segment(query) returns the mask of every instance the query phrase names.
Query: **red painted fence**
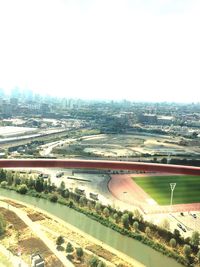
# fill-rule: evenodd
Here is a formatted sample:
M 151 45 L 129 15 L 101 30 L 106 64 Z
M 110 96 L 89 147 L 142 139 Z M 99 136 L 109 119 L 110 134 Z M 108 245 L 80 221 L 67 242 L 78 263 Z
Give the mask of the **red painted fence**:
M 187 166 L 177 165 L 172 165 L 152 163 L 133 162 L 119 161 L 95 160 L 66 159 L 65 160 L 57 159 L 0 159 L 0 168 L 14 168 L 18 167 L 23 168 L 76 168 L 97 169 L 120 170 L 147 171 L 153 172 L 172 173 L 177 174 L 200 175 L 200 167 Z

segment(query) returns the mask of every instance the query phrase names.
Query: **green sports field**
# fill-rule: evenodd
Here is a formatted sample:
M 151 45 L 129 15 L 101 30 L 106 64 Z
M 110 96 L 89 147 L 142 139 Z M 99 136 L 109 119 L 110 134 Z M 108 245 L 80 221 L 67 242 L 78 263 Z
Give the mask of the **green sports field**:
M 199 202 L 200 204 L 200 177 L 198 176 L 175 176 L 171 175 L 173 176 L 162 176 L 140 177 L 133 177 L 132 179 L 141 187 L 142 187 L 145 192 L 150 195 L 150 197 L 154 199 L 158 204 L 163 205 L 169 205 L 170 203 L 171 190 L 170 189 L 170 183 L 176 183 L 176 186 L 174 190 L 173 200 L 173 204 L 178 204 L 195 203 Z

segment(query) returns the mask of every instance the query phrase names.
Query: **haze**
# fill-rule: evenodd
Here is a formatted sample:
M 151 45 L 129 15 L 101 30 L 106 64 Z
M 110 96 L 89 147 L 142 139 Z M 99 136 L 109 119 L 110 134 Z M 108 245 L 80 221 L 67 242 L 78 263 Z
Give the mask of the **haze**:
M 36 92 L 52 95 L 83 98 L 118 99 L 125 99 L 139 101 L 174 101 L 179 102 L 200 101 L 200 81 L 199 77 L 200 69 L 200 37 L 199 33 L 200 17 L 200 2 L 196 0 L 185 1 L 181 0 L 145 1 L 86 1 L 42 0 L 0 0 L 0 87 L 8 91 L 17 86 L 22 89 L 30 89 Z

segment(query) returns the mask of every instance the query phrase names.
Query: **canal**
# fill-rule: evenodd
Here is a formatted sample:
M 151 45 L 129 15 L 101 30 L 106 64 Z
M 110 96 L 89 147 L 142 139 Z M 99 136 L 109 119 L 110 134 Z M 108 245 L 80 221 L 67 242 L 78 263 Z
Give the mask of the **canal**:
M 41 209 L 46 211 L 57 217 L 78 228 L 88 234 L 99 240 L 131 257 L 148 267 L 169 267 L 181 267 L 182 265 L 178 263 L 174 260 L 165 256 L 149 247 L 135 240 L 128 237 L 122 235 L 109 228 L 102 225 L 96 221 L 89 218 L 85 215 L 67 207 L 58 203 L 53 203 L 47 200 L 19 194 L 14 191 L 12 191 L 0 188 L 0 196 L 7 197 L 29 204 L 36 206 Z

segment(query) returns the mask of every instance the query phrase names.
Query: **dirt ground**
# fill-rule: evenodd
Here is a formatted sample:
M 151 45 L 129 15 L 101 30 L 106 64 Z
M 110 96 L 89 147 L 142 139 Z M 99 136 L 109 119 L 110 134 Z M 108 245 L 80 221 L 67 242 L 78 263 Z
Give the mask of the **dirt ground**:
M 28 216 L 31 220 L 35 222 L 36 221 L 44 220 L 45 218 L 45 217 L 42 213 L 38 212 L 30 212 L 28 215 Z
M 100 257 L 104 258 L 109 261 L 112 262 L 114 261 L 115 255 L 112 253 L 106 250 L 102 247 L 98 245 L 91 245 L 93 246 L 88 246 L 85 248 L 99 256 Z
M 12 224 L 14 229 L 17 231 L 21 231 L 25 229 L 26 227 L 27 229 L 27 225 L 13 212 L 4 208 L 0 207 L 0 212 L 4 217 L 6 221 L 10 224 Z
M 40 253 L 45 259 L 46 266 L 50 267 L 54 266 L 63 267 L 63 265 L 54 255 L 48 248 L 43 241 L 41 241 L 38 237 L 34 236 L 33 232 L 27 226 L 15 213 L 9 210 L 2 207 L 0 207 L 0 212 L 8 223 L 6 232 L 0 242 L 6 247 L 8 247 L 13 254 L 17 255 L 19 249 L 19 247 L 22 252 L 22 258 L 23 258 L 25 262 L 30 263 L 30 256 L 31 254 L 39 251 Z M 18 203 L 13 202 L 16 206 L 26 207 Z

